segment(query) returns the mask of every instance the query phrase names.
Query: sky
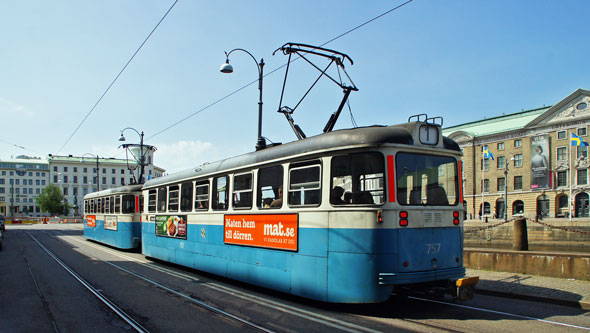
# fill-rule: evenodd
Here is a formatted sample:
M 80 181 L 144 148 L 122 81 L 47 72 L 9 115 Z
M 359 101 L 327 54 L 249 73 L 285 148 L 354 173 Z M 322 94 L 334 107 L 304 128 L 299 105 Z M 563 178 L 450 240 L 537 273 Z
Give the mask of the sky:
M 21 155 L 35 156 L 85 154 L 123 158 L 125 154 L 118 141 L 122 129 L 130 127 L 144 133 L 144 143 L 157 147 L 154 163 L 172 173 L 217 160 L 254 151 L 258 120 L 258 84 L 239 89 L 258 79 L 257 65 L 247 53 L 236 51 L 229 56 L 234 73 L 220 74 L 219 67 L 225 60 L 224 52 L 241 47 L 265 62 L 263 86 L 263 135 L 273 142 L 287 143 L 297 139 L 283 115 L 277 113 L 288 56 L 273 52 L 287 42 L 320 45 L 349 55 L 355 64 L 345 64 L 347 73 L 359 90 L 350 94 L 350 108 L 343 111 L 334 129 L 353 127 L 351 112 L 358 126 L 389 125 L 406 122 L 409 116 L 422 113 L 443 117 L 445 127 L 495 116 L 553 105 L 577 89 L 590 89 L 588 1 L 504 0 L 415 0 L 335 40 L 340 35 L 400 5 L 406 1 L 233 1 L 179 0 L 101 100 L 100 98 L 170 7 L 174 0 L 54 0 L 0 1 L 0 159 L 5 160 Z M 320 134 L 331 113 L 335 112 L 342 97 L 341 88 L 322 78 L 292 116 L 308 137 Z M 294 107 L 318 75 L 305 61 L 292 62 L 282 105 Z M 124 131 L 128 143 L 139 143 L 140 137 L 134 130 Z M 313 58 L 321 68 L 327 64 L 323 58 Z

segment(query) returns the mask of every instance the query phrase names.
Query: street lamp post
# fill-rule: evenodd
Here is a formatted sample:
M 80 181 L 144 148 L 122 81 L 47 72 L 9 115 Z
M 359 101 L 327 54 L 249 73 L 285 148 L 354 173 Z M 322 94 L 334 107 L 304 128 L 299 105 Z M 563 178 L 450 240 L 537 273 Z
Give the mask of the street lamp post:
M 256 64 L 258 71 L 259 75 L 258 82 L 259 95 L 258 110 L 258 135 L 257 142 L 255 147 L 257 151 L 266 148 L 266 144 L 265 140 L 262 136 L 262 117 L 263 103 L 262 99 L 263 93 L 263 68 L 265 64 L 262 58 L 261 58 L 260 62 L 257 62 L 256 58 L 249 52 L 244 49 L 237 48 L 225 53 L 226 55 L 226 59 L 225 63 L 220 66 L 220 72 L 225 73 L 233 73 L 233 66 L 229 62 L 229 57 L 232 52 L 237 51 L 241 51 L 246 53 L 253 59 Z
M 81 163 L 85 163 L 84 156 L 89 155 L 95 158 L 96 158 L 96 177 L 97 191 L 100 191 L 99 171 L 99 157 L 100 156 L 89 153 L 85 153 L 82 157 Z
M 504 200 L 505 204 L 504 211 L 504 220 L 507 221 L 508 219 L 508 178 L 509 166 L 508 168 L 509 163 L 507 162 L 505 166 L 504 174 L 505 176 L 505 196 Z
M 134 131 L 138 134 L 140 138 L 140 142 L 139 147 L 140 149 L 139 158 L 135 157 L 140 168 L 139 177 L 135 181 L 136 183 L 141 184 L 144 182 L 143 177 L 145 166 L 144 146 L 143 142 L 144 138 L 143 130 L 141 133 L 132 127 L 128 127 L 121 130 L 121 135 L 119 141 L 123 142 L 127 140 L 126 139 L 123 134 L 124 131 L 129 129 Z M 127 149 L 130 147 L 137 146 L 136 144 L 122 144 L 121 146 Z M 146 146 L 147 150 L 156 149 L 152 146 Z M 130 169 L 129 163 L 127 158 L 128 169 Z M 135 174 L 134 177 L 135 179 Z

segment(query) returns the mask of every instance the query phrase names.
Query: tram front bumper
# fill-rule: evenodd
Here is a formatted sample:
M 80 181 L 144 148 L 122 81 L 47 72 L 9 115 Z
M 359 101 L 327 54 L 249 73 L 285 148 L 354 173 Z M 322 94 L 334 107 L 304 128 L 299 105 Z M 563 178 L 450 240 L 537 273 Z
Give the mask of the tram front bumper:
M 465 276 L 465 267 L 459 267 L 457 268 L 453 268 L 418 272 L 396 273 L 379 273 L 379 284 L 384 285 L 390 285 L 413 284 L 427 282 L 446 280 L 456 280 L 458 281 Z

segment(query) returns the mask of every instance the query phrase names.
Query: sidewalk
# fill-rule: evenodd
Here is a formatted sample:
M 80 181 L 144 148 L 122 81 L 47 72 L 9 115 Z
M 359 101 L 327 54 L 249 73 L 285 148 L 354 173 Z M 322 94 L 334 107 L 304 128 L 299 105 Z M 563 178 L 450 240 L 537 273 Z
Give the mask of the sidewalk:
M 467 268 L 466 276 L 479 276 L 480 279 L 476 288 L 476 293 L 492 295 L 498 295 L 524 299 L 528 299 L 566 305 L 581 308 L 585 310 L 590 310 L 590 281 L 555 278 L 506 272 L 486 271 Z

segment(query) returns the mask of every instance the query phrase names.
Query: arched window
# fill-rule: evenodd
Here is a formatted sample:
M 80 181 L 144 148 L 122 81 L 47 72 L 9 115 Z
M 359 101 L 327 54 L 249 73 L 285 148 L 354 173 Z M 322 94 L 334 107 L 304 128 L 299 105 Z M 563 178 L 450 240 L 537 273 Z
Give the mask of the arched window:
M 500 219 L 504 218 L 504 217 L 506 210 L 505 202 L 503 198 L 499 198 L 501 199 L 496 200 L 496 217 Z
M 537 216 L 542 217 L 540 218 L 549 216 L 550 205 L 550 201 L 548 196 L 546 195 L 539 195 L 537 199 Z
M 489 202 L 484 202 L 484 216 L 489 216 L 491 213 L 491 206 Z M 481 216 L 481 205 L 480 203 L 479 215 Z
M 563 195 L 558 196 L 556 200 L 556 216 L 559 217 L 568 217 L 569 212 L 568 203 L 568 195 L 563 194 Z
M 512 209 L 512 215 L 520 215 L 524 214 L 524 205 L 523 201 L 519 200 L 517 200 L 513 202 Z

